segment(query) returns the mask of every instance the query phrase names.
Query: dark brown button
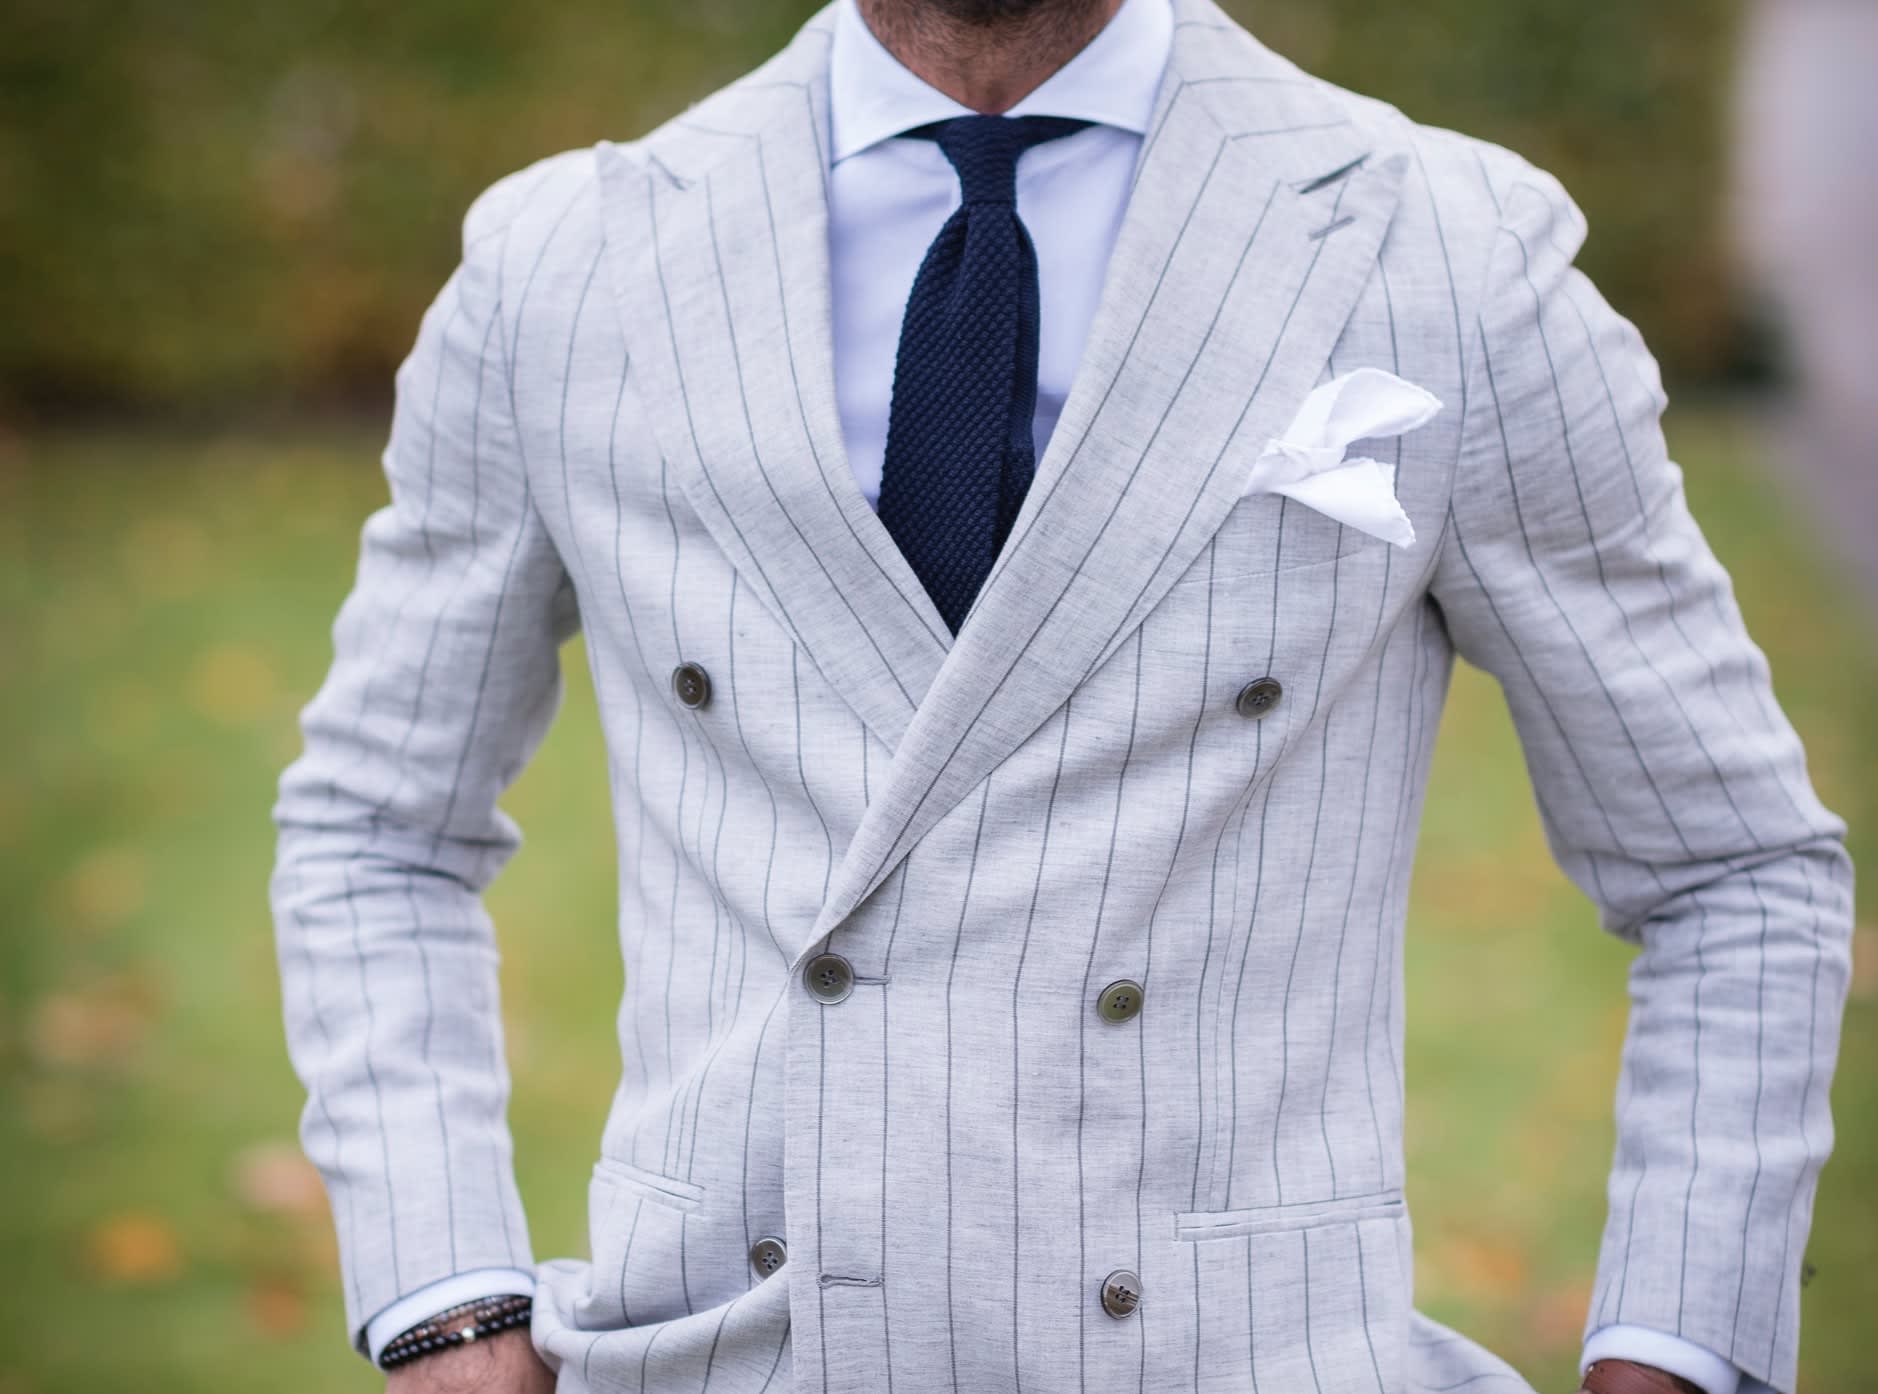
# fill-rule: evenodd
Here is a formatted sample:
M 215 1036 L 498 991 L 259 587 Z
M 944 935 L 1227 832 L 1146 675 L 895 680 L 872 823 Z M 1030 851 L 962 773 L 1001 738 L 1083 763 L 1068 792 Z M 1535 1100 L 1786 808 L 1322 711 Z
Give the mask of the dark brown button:
M 1104 1310 L 1112 1317 L 1119 1319 L 1133 1315 L 1139 1306 L 1141 1298 L 1141 1285 L 1138 1276 L 1130 1270 L 1114 1270 L 1104 1279 L 1101 1292 L 1101 1302 Z
M 831 1004 L 842 1001 L 851 994 L 854 977 L 851 965 L 841 954 L 824 953 L 808 961 L 804 968 L 803 981 L 808 992 L 822 1002 Z
M 772 1236 L 766 1236 L 759 1239 L 752 1245 L 749 1256 L 752 1266 L 759 1274 L 768 1275 L 780 1269 L 786 1261 L 786 1248 L 782 1239 Z
M 1250 682 L 1238 693 L 1235 704 L 1238 712 L 1243 716 L 1259 720 L 1268 714 L 1278 705 L 1283 693 L 1282 685 L 1275 679 L 1268 676 Z
M 1118 1023 L 1130 1020 L 1140 1011 L 1143 995 L 1142 985 L 1132 980 L 1118 980 L 1104 988 L 1098 999 L 1097 1006 L 1098 1014 L 1106 1021 Z
M 708 703 L 711 693 L 711 684 L 708 674 L 703 667 L 693 662 L 683 662 L 674 669 L 671 680 L 674 693 L 682 704 L 691 708 L 700 708 Z

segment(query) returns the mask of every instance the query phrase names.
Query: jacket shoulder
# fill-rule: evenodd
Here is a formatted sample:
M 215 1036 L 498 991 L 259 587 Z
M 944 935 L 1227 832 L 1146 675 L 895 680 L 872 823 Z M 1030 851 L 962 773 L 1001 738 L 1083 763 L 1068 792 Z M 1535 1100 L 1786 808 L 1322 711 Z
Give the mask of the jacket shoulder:
M 1388 102 L 1311 78 L 1325 97 L 1380 150 L 1401 151 L 1407 156 L 1404 178 L 1405 203 L 1418 199 L 1438 214 L 1445 232 L 1469 240 L 1491 236 L 1507 215 L 1508 206 L 1522 193 L 1536 193 L 1576 214 L 1576 207 L 1556 177 L 1515 151 L 1487 139 L 1413 119 Z
M 1414 120 L 1392 104 L 1304 74 L 1323 100 L 1354 126 L 1380 157 L 1398 159 L 1402 165 L 1400 197 L 1384 249 L 1425 264 L 1446 265 L 1445 281 L 1466 321 L 1477 307 L 1496 244 L 1506 226 L 1535 217 L 1561 249 L 1573 255 L 1587 233 L 1583 214 L 1556 177 L 1512 149 L 1474 135 Z
M 573 204 L 590 194 L 595 178 L 595 150 L 591 147 L 576 147 L 549 154 L 495 179 L 473 198 L 463 218 L 462 231 L 465 253 L 492 240 L 525 238 L 531 230 L 545 231 L 545 227 L 565 215 Z

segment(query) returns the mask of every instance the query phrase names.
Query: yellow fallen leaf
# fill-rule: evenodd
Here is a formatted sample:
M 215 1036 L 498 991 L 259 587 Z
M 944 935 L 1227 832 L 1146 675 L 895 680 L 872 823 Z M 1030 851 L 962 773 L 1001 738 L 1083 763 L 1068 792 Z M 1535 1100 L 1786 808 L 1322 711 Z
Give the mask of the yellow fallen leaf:
M 1450 1234 L 1439 1239 L 1427 1252 L 1428 1265 L 1442 1287 L 1476 1301 L 1503 1301 L 1520 1290 L 1527 1278 L 1528 1264 L 1524 1251 L 1500 1236 L 1490 1237 L 1472 1234 Z
M 267 1141 L 247 1147 L 234 1158 L 231 1185 L 246 1205 L 260 1212 L 301 1215 L 324 1215 L 327 1203 L 320 1175 L 297 1146 L 282 1141 Z
M 260 1281 L 247 1291 L 245 1304 L 249 1317 L 264 1334 L 274 1337 L 286 1337 L 299 1333 L 306 1326 L 306 1305 L 303 1295 L 293 1283 L 283 1278 L 268 1278 Z
M 1586 1275 L 1558 1285 L 1550 1286 L 1539 1293 L 1528 1314 L 1528 1327 L 1538 1343 L 1546 1349 L 1570 1348 L 1582 1337 L 1593 1288 L 1591 1277 Z
M 27 1034 L 34 1056 L 43 1064 L 64 1067 L 88 1067 L 129 1062 L 156 1012 L 152 992 L 129 979 L 121 977 L 101 981 L 82 990 L 51 994 L 37 1005 Z
M 184 1265 L 181 1246 L 173 1227 L 160 1216 L 137 1212 L 127 1212 L 106 1219 L 93 1228 L 87 1239 L 86 1252 L 90 1268 L 104 1280 L 124 1284 L 145 1284 L 169 1280 L 181 1275 Z

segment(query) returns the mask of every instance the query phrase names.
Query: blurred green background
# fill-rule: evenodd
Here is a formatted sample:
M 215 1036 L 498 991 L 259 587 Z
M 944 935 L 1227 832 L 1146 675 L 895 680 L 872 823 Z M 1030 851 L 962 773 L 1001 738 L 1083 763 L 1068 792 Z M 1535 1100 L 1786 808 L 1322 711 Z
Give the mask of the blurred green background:
M 636 135 L 762 59 L 812 10 L 800 0 L 564 0 L 542 7 L 497 0 L 240 4 L 225 0 L 8 0 L 0 31 L 0 391 L 28 404 L 224 407 L 230 400 L 370 400 L 383 393 L 453 255 L 461 216 L 474 192 L 497 176 L 555 150 Z M 1721 0 L 1654 0 L 1644 5 L 1525 0 L 1275 0 L 1231 6 L 1267 43 L 1314 71 L 1397 104 L 1414 117 L 1492 137 L 1557 173 L 1590 214 L 1595 235 L 1582 264 L 1644 332 L 1672 377 L 1706 379 L 1751 369 L 1760 351 L 1730 299 L 1719 219 L 1725 73 L 1734 41 L 1734 6 Z
M 638 133 L 779 46 L 809 7 L 738 0 L 567 1 L 554 7 L 310 0 L 291 6 L 11 0 L 0 21 L 0 715 L 10 733 L 0 781 L 0 1394 L 377 1389 L 343 1332 L 329 1213 L 294 1138 L 302 1094 L 286 1063 L 266 888 L 274 779 L 300 747 L 294 716 L 320 680 L 365 514 L 380 505 L 391 374 L 454 259 L 462 210 L 487 182 L 550 151 Z M 1827 803 L 1853 823 L 1853 854 L 1877 866 L 1878 618 L 1850 603 L 1779 478 L 1781 419 L 1762 395 L 1771 349 L 1731 280 L 1721 222 L 1724 116 L 1735 13 L 1724 3 L 1574 6 L 1551 0 L 1271 0 L 1246 18 L 1270 44 L 1330 78 L 1514 147 L 1564 178 L 1593 225 L 1583 264 L 1658 350 L 1677 400 L 1666 421 L 1697 514 L 1728 567 Z M 1409 938 L 1410 1173 L 1421 1306 L 1492 1344 L 1548 1389 L 1569 1390 L 1600 1224 L 1627 956 L 1550 864 L 1498 691 L 1464 670 L 1452 698 L 1422 840 Z M 502 935 L 518 1161 L 538 1256 L 583 1251 L 585 1175 L 618 1070 L 611 825 L 585 656 L 568 647 L 568 702 L 546 745 L 507 801 L 529 841 L 489 896 Z M 1871 1390 L 1870 1314 L 1878 1305 L 1878 1116 L 1867 1106 L 1878 1060 L 1878 936 L 1866 911 L 1836 1099 L 1840 1130 L 1809 1251 L 1802 1386 L 1829 1394 Z

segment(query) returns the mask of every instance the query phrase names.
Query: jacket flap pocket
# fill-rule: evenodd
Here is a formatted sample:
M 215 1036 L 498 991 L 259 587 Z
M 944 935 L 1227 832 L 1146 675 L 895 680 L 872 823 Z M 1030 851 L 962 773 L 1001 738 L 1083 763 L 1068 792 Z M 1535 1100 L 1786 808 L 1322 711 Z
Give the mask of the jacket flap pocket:
M 1377 1219 L 1394 1219 L 1407 1213 L 1403 1196 L 1399 1189 L 1369 1194 L 1302 1203 L 1218 1211 L 1177 1212 L 1174 1217 L 1176 1239 L 1185 1240 L 1229 1238 Z
M 692 1182 L 639 1168 L 621 1160 L 603 1155 L 595 1163 L 594 1174 L 649 1200 L 681 1211 L 694 1211 L 702 1204 L 705 1189 Z

